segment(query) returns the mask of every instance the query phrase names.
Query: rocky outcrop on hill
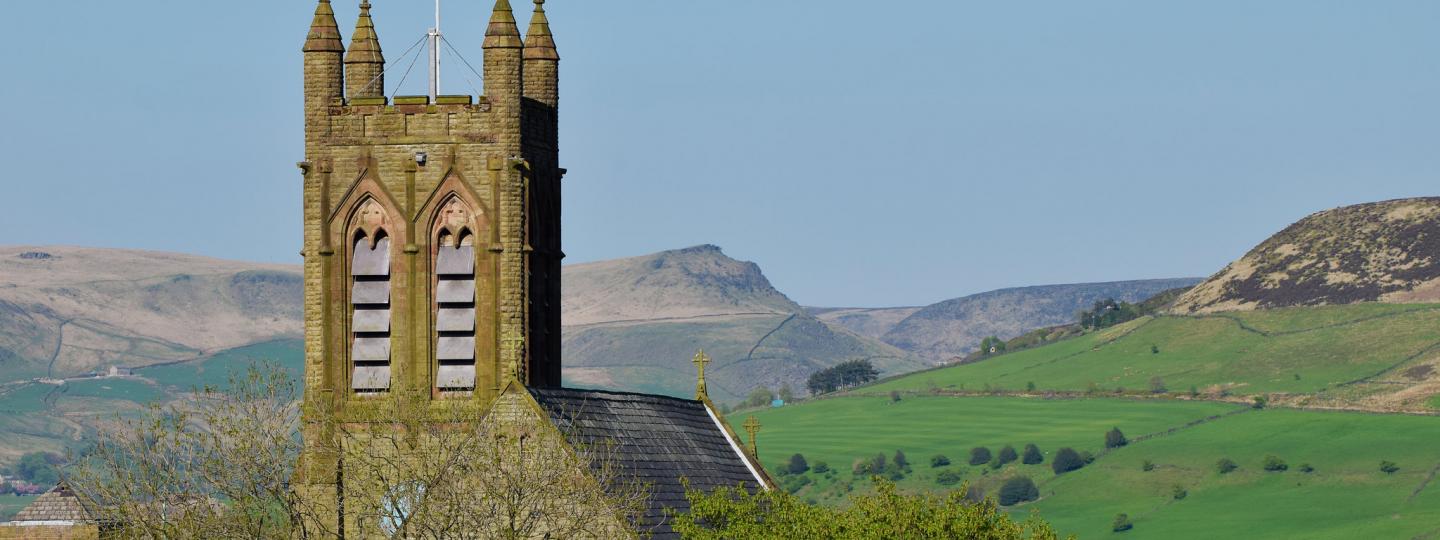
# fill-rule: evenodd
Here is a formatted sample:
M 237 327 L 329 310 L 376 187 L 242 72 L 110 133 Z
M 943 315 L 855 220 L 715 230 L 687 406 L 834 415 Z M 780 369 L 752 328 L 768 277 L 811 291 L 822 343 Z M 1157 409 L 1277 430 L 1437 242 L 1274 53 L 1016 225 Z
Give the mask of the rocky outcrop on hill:
M 1297 222 L 1259 245 L 1180 298 L 1171 310 L 1177 313 L 1201 313 L 1286 307 L 1347 304 L 1362 302 L 1417 303 L 1440 302 L 1440 198 L 1417 198 L 1356 205 L 1317 213 Z

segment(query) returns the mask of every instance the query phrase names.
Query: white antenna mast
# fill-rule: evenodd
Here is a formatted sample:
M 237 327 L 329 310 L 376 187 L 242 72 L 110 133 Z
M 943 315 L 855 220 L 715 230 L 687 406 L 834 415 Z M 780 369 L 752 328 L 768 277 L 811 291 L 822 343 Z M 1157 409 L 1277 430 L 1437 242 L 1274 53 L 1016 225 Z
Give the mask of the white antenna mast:
M 428 34 L 430 49 L 429 99 L 431 103 L 436 103 L 438 99 L 441 72 L 440 67 L 440 49 L 442 36 L 441 31 L 441 7 L 440 0 L 435 0 L 435 25 Z

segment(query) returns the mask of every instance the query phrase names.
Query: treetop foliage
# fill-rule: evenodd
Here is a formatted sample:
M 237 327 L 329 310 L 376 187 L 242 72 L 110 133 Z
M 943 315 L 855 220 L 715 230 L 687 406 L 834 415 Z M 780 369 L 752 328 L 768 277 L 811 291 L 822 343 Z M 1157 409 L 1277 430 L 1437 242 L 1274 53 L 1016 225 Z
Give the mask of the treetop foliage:
M 954 490 L 943 496 L 928 493 L 900 494 L 892 482 L 875 479 L 875 493 L 866 495 L 853 495 L 843 509 L 812 506 L 789 494 L 778 491 L 751 492 L 740 487 L 720 489 L 708 494 L 696 491 L 686 493 L 691 505 L 690 513 L 672 515 L 671 525 L 683 538 L 703 540 L 758 540 L 804 538 L 849 539 L 898 538 L 1021 540 L 1055 540 L 1059 538 L 1053 527 L 1035 515 L 1023 522 L 1016 522 L 990 499 L 975 504 L 966 500 L 967 489 Z
M 851 360 L 813 373 L 809 378 L 807 386 L 811 393 L 815 395 L 829 393 L 841 389 L 869 383 L 878 379 L 879 372 L 869 360 Z

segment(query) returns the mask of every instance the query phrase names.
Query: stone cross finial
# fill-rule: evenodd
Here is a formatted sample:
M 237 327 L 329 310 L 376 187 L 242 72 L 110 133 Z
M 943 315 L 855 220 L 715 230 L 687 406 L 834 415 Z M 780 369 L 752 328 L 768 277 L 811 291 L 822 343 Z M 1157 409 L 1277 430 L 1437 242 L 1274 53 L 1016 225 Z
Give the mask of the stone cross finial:
M 743 427 L 749 435 L 750 439 L 751 452 L 758 458 L 757 435 L 762 426 L 756 417 L 752 415 L 747 418 L 743 424 Z
M 707 397 L 707 391 L 705 379 L 705 368 L 707 364 L 711 362 L 710 357 L 701 349 L 697 353 L 691 362 L 697 366 L 698 374 L 697 388 L 696 393 L 697 399 L 703 399 Z

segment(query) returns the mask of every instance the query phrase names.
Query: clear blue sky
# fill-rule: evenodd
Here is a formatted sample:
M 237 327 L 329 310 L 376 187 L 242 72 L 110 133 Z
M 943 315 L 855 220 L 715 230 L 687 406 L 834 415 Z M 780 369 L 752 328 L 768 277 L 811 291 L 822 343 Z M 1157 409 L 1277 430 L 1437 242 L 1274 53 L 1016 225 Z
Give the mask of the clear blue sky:
M 562 56 L 563 165 L 567 168 L 565 248 L 574 263 L 709 243 L 762 266 L 778 287 L 805 305 L 917 305 L 1005 286 L 1211 274 L 1273 232 L 1314 211 L 1355 203 L 1440 192 L 1440 2 L 1425 0 L 1013 1 L 928 0 L 888 3 L 853 0 L 616 1 L 552 0 L 547 4 Z M 9 2 L 0 24 L 0 188 L 0 242 L 147 248 L 252 260 L 299 262 L 300 48 L 314 4 L 309 0 L 75 2 Z M 429 0 L 374 0 L 380 36 L 391 61 L 426 31 Z M 447 0 L 448 37 L 473 61 L 478 62 L 488 0 Z M 348 37 L 358 2 L 336 0 L 342 30 Z M 454 76 L 443 91 L 465 93 L 470 84 Z M 418 71 L 401 93 L 422 93 Z M 529 2 L 513 0 L 524 24 Z

